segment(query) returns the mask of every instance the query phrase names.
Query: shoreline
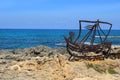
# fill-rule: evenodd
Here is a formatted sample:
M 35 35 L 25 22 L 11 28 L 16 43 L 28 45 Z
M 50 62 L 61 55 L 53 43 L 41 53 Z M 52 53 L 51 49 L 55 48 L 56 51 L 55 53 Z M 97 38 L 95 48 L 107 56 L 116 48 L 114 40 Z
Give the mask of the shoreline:
M 39 45 L 39 46 L 27 47 L 27 48 L 16 48 L 16 49 L 13 49 L 11 48 L 11 49 L 2 49 L 1 47 L 0 50 L 17 50 L 17 49 L 21 49 L 21 50 L 28 49 L 28 48 L 35 48 L 40 46 L 45 46 L 45 45 Z M 47 47 L 51 48 L 52 49 L 66 48 L 66 46 L 65 45 L 62 45 L 62 46 L 61 45 L 60 46 L 58 45 L 59 47 L 52 48 L 52 47 L 46 46 Z M 114 47 L 118 47 L 119 49 L 120 45 L 113 45 L 111 46 L 113 49 Z M 61 46 L 61 47 L 60 47 Z

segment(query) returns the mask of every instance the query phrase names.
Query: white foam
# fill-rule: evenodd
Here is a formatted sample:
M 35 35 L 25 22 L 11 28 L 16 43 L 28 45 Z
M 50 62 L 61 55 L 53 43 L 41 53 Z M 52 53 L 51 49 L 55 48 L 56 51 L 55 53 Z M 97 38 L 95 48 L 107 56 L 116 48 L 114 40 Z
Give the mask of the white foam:
M 59 46 L 66 46 L 66 43 L 57 43 L 54 45 Z
M 120 38 L 120 36 L 109 36 L 106 38 Z M 94 36 L 97 38 L 99 38 L 99 36 Z M 103 38 L 105 38 L 105 36 L 100 36 Z

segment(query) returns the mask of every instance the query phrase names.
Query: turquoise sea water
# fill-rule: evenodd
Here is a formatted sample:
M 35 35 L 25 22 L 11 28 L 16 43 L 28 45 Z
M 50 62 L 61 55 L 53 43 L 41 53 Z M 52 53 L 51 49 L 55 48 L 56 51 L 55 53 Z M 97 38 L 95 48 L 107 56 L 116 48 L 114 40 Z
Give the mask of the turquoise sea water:
M 78 30 L 74 30 L 62 29 L 0 29 L 0 49 L 11 49 L 26 48 L 33 47 L 37 46 L 42 45 L 48 46 L 53 48 L 60 47 L 60 45 L 64 44 L 65 42 L 63 37 L 64 35 L 68 36 L 69 35 L 69 31 L 73 31 L 77 33 L 74 34 L 77 36 Z M 120 30 L 112 30 L 108 38 L 108 41 L 113 41 L 111 42 L 115 45 L 120 45 Z M 84 34 L 81 35 L 82 37 L 85 33 L 86 31 L 84 30 L 83 32 Z M 89 43 L 89 40 L 88 41 Z

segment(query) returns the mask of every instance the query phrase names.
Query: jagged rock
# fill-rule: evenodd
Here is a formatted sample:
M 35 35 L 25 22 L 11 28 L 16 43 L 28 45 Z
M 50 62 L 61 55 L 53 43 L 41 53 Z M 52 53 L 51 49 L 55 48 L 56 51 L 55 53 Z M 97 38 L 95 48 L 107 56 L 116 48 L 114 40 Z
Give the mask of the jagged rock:
M 48 56 L 52 53 L 52 49 L 48 47 L 44 46 L 37 46 L 39 47 L 34 48 L 36 47 L 24 49 L 24 53 L 28 55 L 34 56 L 38 56 L 43 57 L 44 56 Z
M 12 70 L 16 70 L 21 71 L 21 69 L 19 65 L 14 65 L 9 68 Z
M 114 53 L 120 53 L 120 47 L 116 46 L 112 46 L 112 48 L 111 52 Z
M 15 50 L 14 49 L 15 53 L 12 52 L 12 50 L 2 50 L 0 53 L 0 79 L 3 80 L 9 80 L 7 79 L 15 80 L 19 79 L 24 80 L 28 79 L 31 80 L 68 80 L 120 80 L 120 59 L 113 60 L 109 59 L 106 59 L 102 61 L 84 61 L 84 60 L 69 62 L 71 61 L 68 61 L 69 54 L 67 52 L 65 48 L 54 49 L 44 46 L 40 46 L 38 47 L 29 48 L 22 50 L 24 51 L 17 49 L 19 50 Z M 112 69 L 116 71 L 119 74 L 110 74 L 108 71 L 108 69 Z M 99 69 L 104 71 L 102 74 L 101 72 L 100 74 Z M 6 53 L 8 54 L 3 54 Z M 98 72 L 97 70 L 98 68 Z M 91 54 L 92 56 L 92 53 Z M 90 65 L 87 65 L 88 64 Z
M 18 50 L 13 50 L 13 54 L 23 54 L 23 50 L 21 49 L 16 49 Z
M 31 48 L 27 48 L 25 49 L 24 50 L 24 54 L 28 55 L 34 52 L 33 51 Z
M 12 51 L 14 50 L 0 50 L 0 55 L 12 54 L 13 54 Z
M 8 62 L 5 60 L 1 60 L 0 58 L 0 64 L 6 64 Z

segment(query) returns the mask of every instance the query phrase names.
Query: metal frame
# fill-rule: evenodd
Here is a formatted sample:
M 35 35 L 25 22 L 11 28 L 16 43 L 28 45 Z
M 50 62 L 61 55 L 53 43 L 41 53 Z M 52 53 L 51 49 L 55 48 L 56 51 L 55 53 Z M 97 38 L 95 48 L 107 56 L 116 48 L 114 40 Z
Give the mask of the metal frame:
M 80 59 L 86 59 L 88 60 L 95 59 L 93 60 L 98 59 L 104 59 L 105 57 L 107 58 L 111 50 L 111 48 L 112 42 L 106 42 L 106 40 L 111 30 L 112 26 L 112 24 L 108 22 L 99 21 L 99 20 L 94 21 L 84 20 L 79 20 L 79 31 L 78 35 L 74 41 L 73 40 L 74 32 L 70 32 L 69 35 L 68 39 L 65 35 L 64 38 L 66 42 L 66 46 L 67 50 L 70 55 L 69 59 L 70 61 L 72 57 Z M 86 27 L 89 31 L 87 33 L 80 41 L 78 41 L 80 37 L 81 39 L 82 28 L 82 23 L 93 23 L 93 25 L 90 25 Z M 108 24 L 109 26 L 108 32 L 106 35 L 100 26 L 100 24 Z M 87 53 L 89 52 L 93 52 L 97 53 L 101 52 L 104 54 L 100 55 L 92 56 L 88 56 L 85 54 L 83 53 Z M 95 38 L 96 34 L 97 32 L 100 40 L 100 44 L 94 45 L 94 41 L 96 37 Z M 92 38 L 90 42 L 90 45 L 86 44 L 85 43 L 87 39 L 88 39 L 91 34 L 92 34 Z M 102 38 L 101 33 L 105 36 L 104 39 Z M 78 52 L 78 55 L 74 53 L 77 52 Z

